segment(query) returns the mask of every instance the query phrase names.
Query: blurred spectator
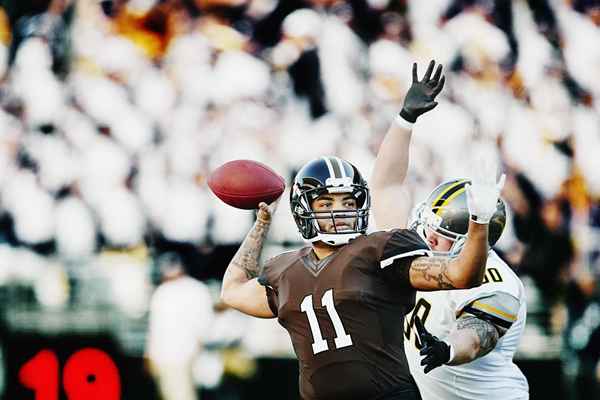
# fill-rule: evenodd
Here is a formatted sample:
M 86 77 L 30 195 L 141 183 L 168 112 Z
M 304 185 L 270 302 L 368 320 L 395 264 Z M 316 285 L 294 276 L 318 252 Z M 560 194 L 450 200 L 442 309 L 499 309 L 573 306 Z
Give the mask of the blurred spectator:
M 299 96 L 305 96 L 309 102 L 311 117 L 316 118 L 320 117 L 327 112 L 325 104 L 324 93 L 321 71 L 321 62 L 317 48 L 317 40 L 320 36 L 322 20 L 320 15 L 315 11 L 308 9 L 300 9 L 287 16 L 283 23 L 283 32 L 288 41 L 283 41 L 279 48 L 289 43 L 289 47 L 296 47 L 289 50 L 293 55 L 287 60 L 278 62 L 289 66 L 288 71 L 292 80 L 295 93 Z
M 52 55 L 52 71 L 63 77 L 69 72 L 70 64 L 70 42 L 69 27 L 73 20 L 75 11 L 75 1 L 71 0 L 6 0 L 1 3 L 9 19 L 12 32 L 12 38 L 9 59 L 11 65 L 19 48 L 28 38 L 37 37 L 42 39 L 47 43 Z
M 575 257 L 575 252 L 568 229 L 570 208 L 566 202 L 556 199 L 545 203 L 531 183 L 525 176 L 518 174 L 513 178 L 509 180 L 509 190 L 513 193 L 506 198 L 514 213 L 514 227 L 517 238 L 525 245 L 522 256 L 518 262 L 519 273 L 531 276 L 542 296 L 545 308 L 550 309 L 560 300 L 564 301 L 568 270 Z M 543 325 L 549 327 L 549 320 Z
M 207 336 L 213 318 L 212 303 L 210 293 L 206 285 L 188 276 L 185 272 L 182 263 L 175 254 L 167 253 L 158 260 L 163 281 L 154 292 L 150 305 L 150 318 L 146 356 L 149 361 L 152 372 L 155 377 L 163 400 L 190 400 L 197 399 L 196 388 L 193 380 L 192 369 L 193 362 Z

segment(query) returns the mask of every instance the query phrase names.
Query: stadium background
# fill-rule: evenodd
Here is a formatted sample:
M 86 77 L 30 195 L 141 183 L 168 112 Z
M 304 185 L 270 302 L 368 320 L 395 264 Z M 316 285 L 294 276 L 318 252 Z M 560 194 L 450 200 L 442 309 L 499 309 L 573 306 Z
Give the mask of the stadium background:
M 219 283 L 226 266 L 253 221 L 253 214 L 222 205 L 206 188 L 208 172 L 228 160 L 246 158 L 264 162 L 289 180 L 300 165 L 321 154 L 334 154 L 352 161 L 369 177 L 378 145 L 410 84 L 410 68 L 414 60 L 422 67 L 432 58 L 444 65 L 447 82 L 436 110 L 420 119 L 415 129 L 408 180 L 415 203 L 443 179 L 467 174 L 474 153 L 499 158 L 508 177 L 503 194 L 510 206 L 509 224 L 496 248 L 522 278 L 527 288 L 529 313 L 527 326 L 516 359 L 530 381 L 532 398 L 588 399 L 600 397 L 600 305 L 598 301 L 598 276 L 600 269 L 600 4 L 593 0 L 345 0 L 2 0 L 0 14 L 0 384 L 4 399 L 35 399 L 23 380 L 23 366 L 46 349 L 56 355 L 60 369 L 83 348 L 101 348 L 117 366 L 123 399 L 158 398 L 144 358 L 151 296 L 160 279 L 162 255 L 179 255 L 189 273 L 209 285 L 215 312 L 203 338 L 204 348 L 193 369 L 203 399 L 297 398 L 297 371 L 286 332 L 274 322 L 247 318 L 218 304 Z M 300 244 L 285 200 L 279 208 L 265 257 Z M 67 399 L 64 388 L 53 389 Z

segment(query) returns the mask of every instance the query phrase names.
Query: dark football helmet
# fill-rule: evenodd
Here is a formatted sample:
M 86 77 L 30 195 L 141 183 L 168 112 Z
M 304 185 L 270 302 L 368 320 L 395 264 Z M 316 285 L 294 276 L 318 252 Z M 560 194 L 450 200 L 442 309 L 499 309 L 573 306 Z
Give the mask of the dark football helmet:
M 453 256 L 458 254 L 462 248 L 466 239 L 470 216 L 468 208 L 465 185 L 471 182 L 467 179 L 460 179 L 445 182 L 439 185 L 428 195 L 427 199 L 416 207 L 410 226 L 425 237 L 425 227 L 454 242 L 448 254 Z M 504 201 L 499 197 L 496 210 L 489 223 L 489 233 L 488 238 L 490 247 L 494 245 L 500 237 L 506 224 L 506 209 Z
M 356 167 L 349 162 L 334 156 L 325 156 L 318 159 L 313 160 L 304 165 L 297 174 L 290 191 L 290 203 L 291 211 L 301 235 L 307 242 L 315 242 L 320 241 L 333 246 L 343 245 L 366 232 L 368 224 L 370 205 L 370 194 L 367 184 Z M 357 202 L 357 210 L 334 210 L 316 213 L 312 208 L 312 202 L 324 193 L 350 193 Z M 356 218 L 353 229 L 333 232 L 322 231 L 318 223 L 318 219 L 331 219 L 335 228 L 337 218 Z

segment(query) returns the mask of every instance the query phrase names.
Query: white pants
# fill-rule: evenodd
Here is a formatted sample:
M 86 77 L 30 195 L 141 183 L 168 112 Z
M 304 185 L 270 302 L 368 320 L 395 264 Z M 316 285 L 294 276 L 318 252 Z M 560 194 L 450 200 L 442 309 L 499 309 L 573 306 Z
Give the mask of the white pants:
M 160 392 L 161 400 L 198 400 L 195 386 L 192 375 L 192 362 L 186 363 L 152 363 L 152 369 Z

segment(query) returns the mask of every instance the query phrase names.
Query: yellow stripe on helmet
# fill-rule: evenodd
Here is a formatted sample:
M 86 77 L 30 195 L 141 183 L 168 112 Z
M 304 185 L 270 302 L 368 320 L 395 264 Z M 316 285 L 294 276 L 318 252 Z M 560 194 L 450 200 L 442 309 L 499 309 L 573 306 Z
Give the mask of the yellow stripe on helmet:
M 431 204 L 432 210 L 436 215 L 442 206 L 443 207 L 447 202 L 455 197 L 454 193 L 447 199 L 442 200 L 447 194 L 453 190 L 468 181 L 466 180 L 461 180 L 451 185 L 438 196 Z M 442 202 L 440 205 L 436 206 L 441 200 Z M 460 189 L 457 193 L 462 193 Z
M 463 187 L 451 195 L 446 199 L 444 200 L 442 204 L 438 206 L 435 212 L 437 214 L 448 204 L 455 198 L 460 195 L 466 191 L 466 188 Z

